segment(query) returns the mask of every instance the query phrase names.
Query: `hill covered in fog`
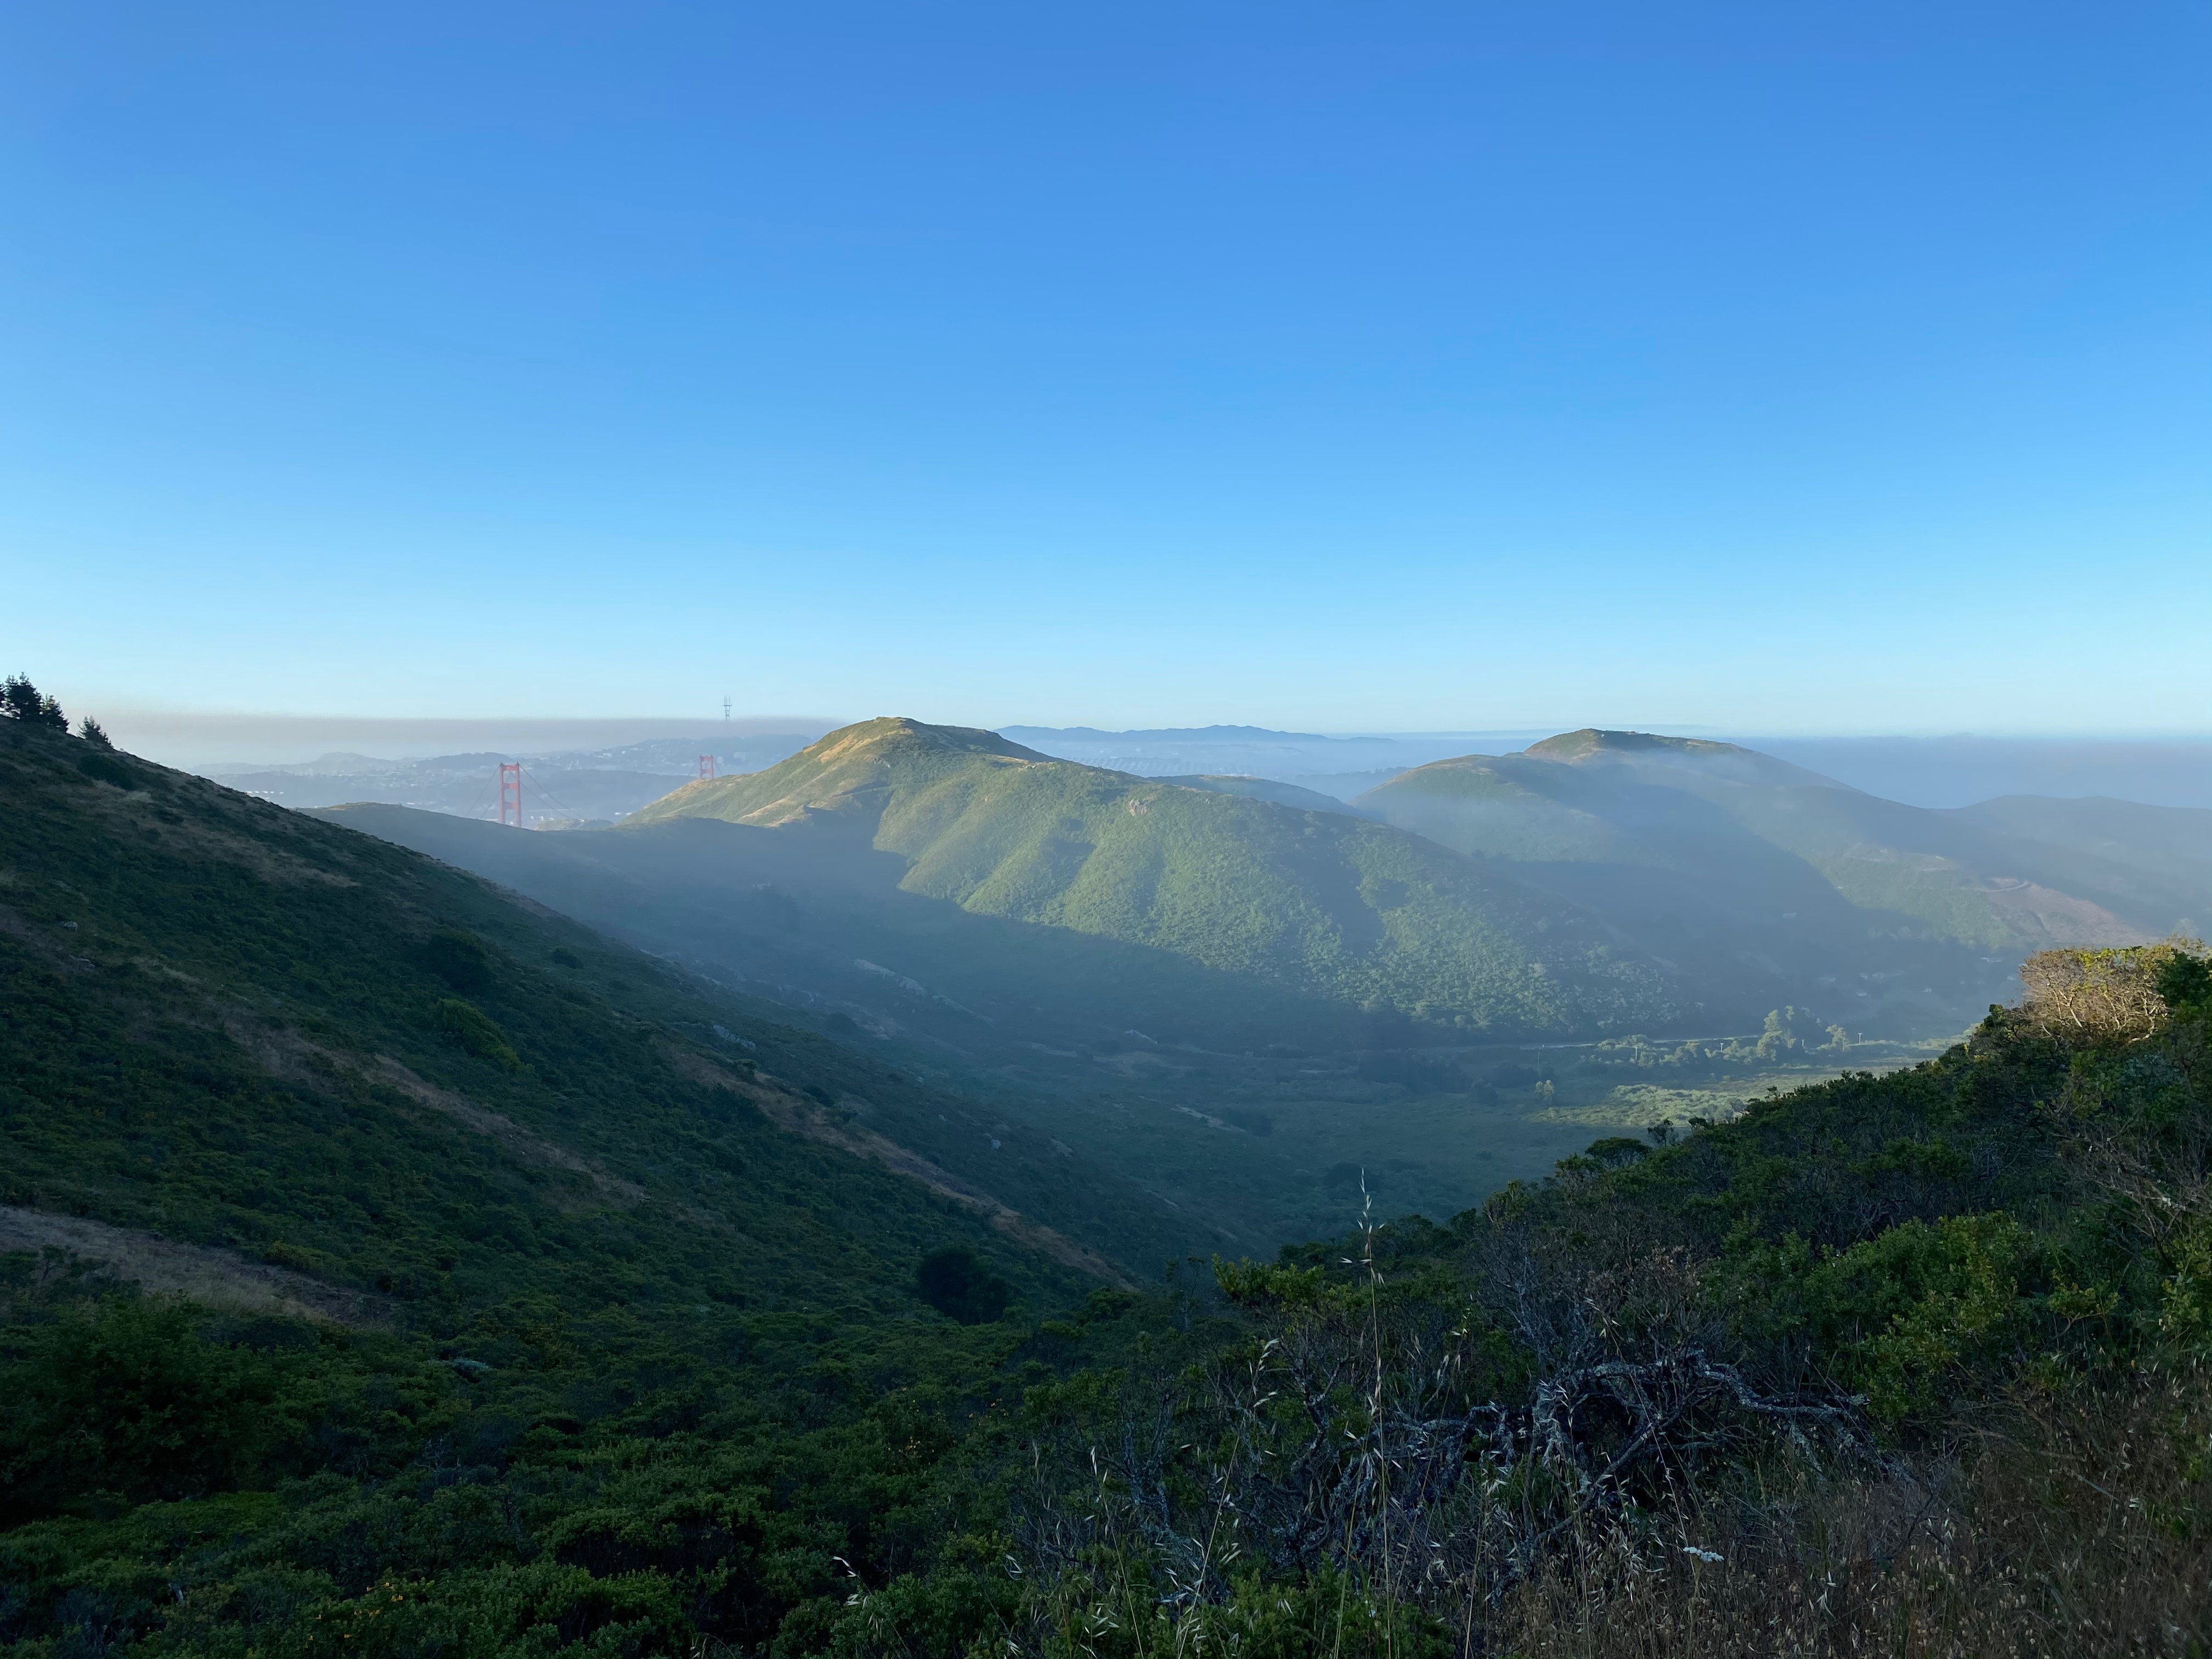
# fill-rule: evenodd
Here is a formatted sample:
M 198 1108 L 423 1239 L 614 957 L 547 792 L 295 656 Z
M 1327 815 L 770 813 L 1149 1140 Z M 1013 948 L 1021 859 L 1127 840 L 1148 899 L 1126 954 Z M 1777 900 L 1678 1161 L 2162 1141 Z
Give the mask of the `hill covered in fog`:
M 289 808 L 311 808 L 357 802 L 379 802 L 470 817 L 497 820 L 497 769 L 503 762 L 523 764 L 522 814 L 530 826 L 613 823 L 699 775 L 702 760 L 723 772 L 752 770 L 771 764 L 805 745 L 811 732 L 706 732 L 690 738 L 660 738 L 601 749 L 525 755 L 506 750 L 489 750 L 400 760 L 337 751 L 303 763 L 210 769 L 205 775 L 229 787 Z

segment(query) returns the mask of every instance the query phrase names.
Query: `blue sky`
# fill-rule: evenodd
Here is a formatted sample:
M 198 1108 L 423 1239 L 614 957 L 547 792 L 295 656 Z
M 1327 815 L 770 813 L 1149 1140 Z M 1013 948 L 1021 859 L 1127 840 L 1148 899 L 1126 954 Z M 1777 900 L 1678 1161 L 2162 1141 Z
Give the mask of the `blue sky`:
M 1330 731 L 1637 724 L 1764 731 L 2206 731 L 2212 720 L 2212 13 L 2201 5 L 112 5 L 9 8 L 0 35 L 0 654 L 83 708 L 543 717 L 790 713 L 1111 726 L 1236 721 Z

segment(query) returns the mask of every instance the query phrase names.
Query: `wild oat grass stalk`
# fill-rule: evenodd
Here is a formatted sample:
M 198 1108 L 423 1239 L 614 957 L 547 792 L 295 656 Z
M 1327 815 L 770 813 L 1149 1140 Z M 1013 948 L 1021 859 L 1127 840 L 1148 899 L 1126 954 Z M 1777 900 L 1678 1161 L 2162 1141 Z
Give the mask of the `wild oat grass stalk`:
M 2185 1370 L 2060 1404 L 2023 1400 L 2021 1435 L 1964 1434 L 1956 1455 L 1875 1479 L 1804 1481 L 1759 1508 L 1710 1511 L 1698 1545 L 1665 1563 L 1583 1560 L 1524 1583 L 1508 1595 L 1476 1651 L 1577 1659 L 1836 1659 L 1877 1653 L 1910 1659 L 2046 1659 L 2104 1655 L 2195 1656 L 2212 1644 L 2212 1490 L 2206 1479 L 2212 1395 L 2200 1373 Z

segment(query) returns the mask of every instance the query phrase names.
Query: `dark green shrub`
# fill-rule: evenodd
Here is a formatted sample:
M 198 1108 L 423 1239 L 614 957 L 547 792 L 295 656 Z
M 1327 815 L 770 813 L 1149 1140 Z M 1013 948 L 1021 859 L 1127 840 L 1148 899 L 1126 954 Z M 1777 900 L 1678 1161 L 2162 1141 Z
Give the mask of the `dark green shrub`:
M 2155 986 L 2162 1000 L 2176 1014 L 2202 1013 L 2212 1001 L 2212 959 L 2180 951 L 2169 957 L 2159 968 Z
M 489 988 L 491 979 L 489 952 L 481 940 L 465 930 L 448 927 L 436 932 L 424 946 L 424 958 L 430 970 L 455 991 L 479 994 Z
M 434 1027 L 466 1051 L 510 1070 L 520 1070 L 521 1061 L 499 1026 L 481 1011 L 457 998 L 441 999 L 434 1006 L 430 1020 Z
M 1641 1160 L 1648 1155 L 1650 1150 L 1644 1143 L 1632 1137 L 1616 1136 L 1605 1138 L 1593 1143 L 1583 1155 L 1609 1169 Z
M 90 777 L 121 788 L 131 789 L 140 781 L 131 768 L 111 752 L 94 750 L 80 757 L 77 761 L 78 769 Z
M 996 1320 L 1006 1311 L 1012 1298 L 1010 1286 L 966 1247 L 949 1246 L 931 1253 L 917 1267 L 915 1282 L 921 1297 L 932 1306 L 963 1325 L 975 1325 Z
M 13 1377 L 4 1431 L 5 1509 L 21 1520 L 70 1500 L 127 1504 L 191 1498 L 233 1484 L 250 1471 L 264 1441 L 277 1377 L 270 1364 L 250 1351 L 204 1340 L 187 1305 L 166 1299 L 116 1298 L 66 1316 L 45 1333 Z

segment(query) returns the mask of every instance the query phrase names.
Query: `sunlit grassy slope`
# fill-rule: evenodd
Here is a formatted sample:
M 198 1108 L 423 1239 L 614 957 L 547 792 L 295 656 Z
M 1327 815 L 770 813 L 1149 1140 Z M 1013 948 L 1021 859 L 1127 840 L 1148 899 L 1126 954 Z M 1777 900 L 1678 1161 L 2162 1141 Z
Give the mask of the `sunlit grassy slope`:
M 1666 970 L 1621 945 L 1588 915 L 1421 837 L 1346 816 L 1050 760 L 990 733 L 885 719 L 842 729 L 767 772 L 689 785 L 629 821 L 637 830 L 686 817 L 714 818 L 895 855 L 904 863 L 900 888 L 976 913 L 1137 945 L 1344 1006 L 1395 1012 L 1435 1029 L 1542 1033 L 1668 1024 L 1677 1014 L 1677 996 Z

